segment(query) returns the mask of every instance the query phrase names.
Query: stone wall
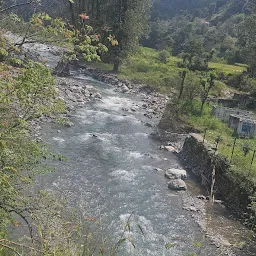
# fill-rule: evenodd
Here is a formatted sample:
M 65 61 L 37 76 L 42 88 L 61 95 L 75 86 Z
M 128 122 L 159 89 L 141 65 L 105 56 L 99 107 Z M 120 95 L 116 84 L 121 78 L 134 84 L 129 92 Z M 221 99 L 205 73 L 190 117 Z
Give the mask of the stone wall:
M 247 208 L 251 202 L 250 198 L 256 191 L 256 182 L 240 173 L 232 171 L 232 168 L 227 159 L 215 153 L 214 147 L 206 143 L 203 143 L 203 138 L 197 134 L 190 134 L 186 139 L 184 143 L 183 148 L 179 155 L 187 169 L 193 172 L 201 181 L 202 185 L 206 187 L 210 195 L 210 188 L 212 180 L 212 173 L 215 162 L 215 198 L 222 199 L 226 205 L 234 212 L 245 218 L 249 218 L 248 216 L 252 214 Z

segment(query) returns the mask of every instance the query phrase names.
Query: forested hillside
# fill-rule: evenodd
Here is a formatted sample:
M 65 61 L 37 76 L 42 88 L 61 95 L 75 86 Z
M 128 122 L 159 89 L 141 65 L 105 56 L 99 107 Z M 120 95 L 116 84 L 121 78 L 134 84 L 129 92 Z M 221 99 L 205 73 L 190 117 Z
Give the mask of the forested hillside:
M 252 25 L 250 18 L 253 12 L 254 5 L 253 1 L 242 1 L 234 0 L 226 1 L 218 0 L 206 1 L 202 0 L 186 1 L 174 1 L 160 0 L 154 2 L 152 10 L 151 21 L 150 25 L 151 29 L 150 36 L 143 41 L 144 45 L 158 49 L 170 48 L 174 55 L 178 55 L 184 52 L 190 52 L 192 47 L 194 51 L 203 52 L 207 52 L 214 51 L 213 60 L 230 63 L 248 63 L 247 54 L 243 46 L 248 46 L 249 38 L 249 30 Z M 254 37 L 251 30 L 250 37 Z
M 71 1 L 59 0 L 53 1 L 43 0 L 39 6 L 34 1 L 29 5 L 19 7 L 12 10 L 21 15 L 27 20 L 36 11 L 46 11 L 51 15 L 55 17 L 59 16 L 77 26 L 77 18 L 79 14 L 85 13 L 89 19 L 86 19 L 86 23 L 93 26 L 101 41 L 109 47 L 109 53 L 103 57 L 103 61 L 114 63 L 115 72 L 119 69 L 119 65 L 130 53 L 135 51 L 139 41 L 141 45 L 159 50 L 165 49 L 175 56 L 190 55 L 191 60 L 201 69 L 205 68 L 203 63 L 206 55 L 210 56 L 213 61 L 232 64 L 239 63 L 244 63 L 249 65 L 249 70 L 254 74 L 254 39 L 255 35 L 253 11 L 256 3 L 253 0 L 249 1 L 231 0 L 227 1 L 221 0 L 201 0 L 185 1 L 167 0 L 126 1 L 122 2 L 110 1 L 90 1 L 86 0 L 76 1 Z M 120 43 L 113 48 L 108 42 L 108 37 L 110 34 Z M 4 2 L 5 6 L 9 6 L 16 1 L 10 0 Z M 201 58 L 196 58 L 200 55 L 205 57 Z
M 165 134 L 183 134 L 193 131 L 204 133 L 204 138 L 217 147 L 211 148 L 227 159 L 234 157 L 229 175 L 236 180 L 240 187 L 248 192 L 250 203 L 241 215 L 249 229 L 256 230 L 256 164 L 255 157 L 256 139 L 233 138 L 233 130 L 211 115 L 212 104 L 220 98 L 229 101 L 234 94 L 249 99 L 251 104 L 242 107 L 255 111 L 256 101 L 256 0 L 23 0 L 0 0 L 0 255 L 72 255 L 116 255 L 123 243 L 136 247 L 131 237 L 130 216 L 117 242 L 106 244 L 106 239 L 94 232 L 88 231 L 85 221 L 102 225 L 86 214 L 81 221 L 79 214 L 68 208 L 47 190 L 34 192 L 33 181 L 38 175 L 50 172 L 57 162 L 62 162 L 65 158 L 57 153 L 52 153 L 43 143 L 37 132 L 42 122 L 54 122 L 59 124 L 54 143 L 65 143 L 61 139 L 61 125 L 72 126 L 69 118 L 79 118 L 73 112 L 78 106 L 93 114 L 81 116 L 83 136 L 75 142 L 85 140 L 74 153 L 81 151 L 84 155 L 77 158 L 87 161 L 87 149 L 96 155 L 96 160 L 115 168 L 119 160 L 135 164 L 135 160 L 129 160 L 132 150 L 124 148 L 130 156 L 114 157 L 104 150 L 112 147 L 116 143 L 112 141 L 96 150 L 95 144 L 107 141 L 100 138 L 103 134 L 116 138 L 119 133 L 111 133 L 128 116 L 125 126 L 129 132 L 122 134 L 131 145 L 130 138 L 146 134 L 143 129 L 155 127 Z M 28 239 L 17 244 L 10 233 L 10 226 L 15 230 L 23 224 L 27 229 Z M 142 126 L 142 133 L 138 132 L 136 127 L 129 129 L 136 114 L 144 119 L 134 123 Z M 178 247 L 179 243 L 170 243 L 166 240 L 161 251 Z M 154 161 L 149 153 L 134 151 L 136 158 L 148 157 Z M 114 101 L 104 100 L 106 87 L 114 94 L 109 96 Z M 214 200 L 214 172 L 213 177 L 207 184 L 213 183 L 210 199 Z M 101 100 L 101 110 L 95 113 L 97 100 Z M 95 83 L 104 93 L 98 93 L 90 83 Z M 95 125 L 94 129 L 85 132 L 87 123 Z M 143 99 L 140 103 L 133 101 L 135 94 Z M 52 70 L 47 67 L 53 59 L 56 63 Z M 157 127 L 156 121 L 160 114 L 164 116 Z M 92 149 L 85 143 L 95 139 Z M 111 120 L 111 131 L 104 130 Z M 93 100 L 92 109 L 87 108 L 89 101 Z M 99 174 L 106 173 L 105 167 L 99 170 Z M 129 188 L 137 192 L 132 186 L 129 177 Z M 91 77 L 107 84 L 92 81 Z M 88 171 L 93 174 L 93 169 L 88 165 Z M 73 167 L 64 171 L 73 173 Z M 111 176 L 107 176 L 99 180 L 108 180 Z M 88 189 L 83 183 L 80 189 Z M 96 127 L 100 122 L 103 130 Z M 146 152 L 147 146 L 140 142 Z M 135 136 L 129 133 L 136 129 Z M 67 146 L 68 151 L 72 151 L 72 146 Z M 144 233 L 143 228 L 139 227 L 140 232 Z M 143 173 L 141 167 L 137 173 Z M 109 82 L 113 87 L 107 87 Z M 83 172 L 83 178 L 88 179 Z M 61 182 L 66 182 L 65 176 Z M 122 140 L 119 144 L 124 147 Z M 38 54 L 42 50 L 45 54 Z

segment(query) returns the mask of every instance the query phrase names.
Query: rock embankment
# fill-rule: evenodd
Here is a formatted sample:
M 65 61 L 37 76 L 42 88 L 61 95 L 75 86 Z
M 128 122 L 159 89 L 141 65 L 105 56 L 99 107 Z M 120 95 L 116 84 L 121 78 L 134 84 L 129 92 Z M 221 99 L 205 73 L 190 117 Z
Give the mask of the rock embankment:
M 74 110 L 75 108 L 84 106 L 87 103 L 93 100 L 98 100 L 102 98 L 101 94 L 93 86 L 88 83 L 84 81 L 82 82 L 71 78 L 57 77 L 56 81 L 56 85 L 58 92 L 57 98 L 65 102 L 67 110 L 70 111 Z
M 104 71 L 89 67 L 80 63 L 76 63 L 76 67 L 80 68 L 80 72 L 93 78 L 96 80 L 109 84 L 115 87 L 115 91 L 123 93 L 128 93 L 135 94 L 140 97 L 143 103 L 141 106 L 136 106 L 130 110 L 134 112 L 138 109 L 136 107 L 142 108 L 145 112 L 144 115 L 149 119 L 160 119 L 162 116 L 166 107 L 172 96 L 171 94 L 167 95 L 162 94 L 149 89 L 147 86 L 140 84 L 136 84 L 131 82 L 127 80 L 123 80 L 119 79 L 116 75 L 104 72 Z M 152 127 L 154 124 L 149 123 Z
M 256 183 L 241 172 L 235 172 L 227 159 L 218 154 L 210 145 L 203 141 L 203 138 L 197 134 L 191 134 L 186 139 L 182 151 L 178 154 L 187 170 L 189 170 L 200 178 L 202 186 L 206 187 L 209 192 L 214 181 L 213 193 L 214 192 L 216 198 L 221 198 L 228 207 L 234 212 L 243 218 L 245 224 L 251 225 L 255 224 L 255 212 L 249 207 L 252 203 L 252 197 L 256 191 Z

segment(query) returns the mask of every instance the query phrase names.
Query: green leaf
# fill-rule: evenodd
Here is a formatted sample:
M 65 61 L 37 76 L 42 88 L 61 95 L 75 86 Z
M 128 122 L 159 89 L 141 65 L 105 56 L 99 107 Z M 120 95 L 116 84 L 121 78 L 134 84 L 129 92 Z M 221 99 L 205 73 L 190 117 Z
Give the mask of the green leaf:
M 177 243 L 169 243 L 165 244 L 165 247 L 167 250 L 177 245 Z

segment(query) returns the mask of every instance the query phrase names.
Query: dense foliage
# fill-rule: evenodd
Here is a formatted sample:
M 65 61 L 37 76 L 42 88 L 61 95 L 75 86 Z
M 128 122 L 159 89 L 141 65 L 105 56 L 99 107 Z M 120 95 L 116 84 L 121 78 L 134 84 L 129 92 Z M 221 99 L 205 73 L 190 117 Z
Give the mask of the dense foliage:
M 150 33 L 149 37 L 143 40 L 143 45 L 158 49 L 168 49 L 173 55 L 188 54 L 195 54 L 195 50 L 200 55 L 206 55 L 211 53 L 214 60 L 220 62 L 233 63 L 245 63 L 249 65 L 249 70 L 254 77 L 254 66 L 252 52 L 253 47 L 252 43 L 255 36 L 255 32 L 252 28 L 255 19 L 253 14 L 254 6 L 254 1 L 239 1 L 235 0 L 229 1 L 213 0 L 209 1 L 199 0 L 192 1 L 162 0 L 154 1 L 151 18 L 150 27 Z M 197 59 L 195 64 L 201 69 L 202 64 L 204 60 Z
M 256 21 L 254 1 L 222 0 L 153 0 L 40 0 L 32 0 L 20 4 L 13 0 L 1 0 L 0 5 L 1 25 L 15 32 L 21 32 L 24 39 L 19 46 L 28 41 L 40 41 L 65 44 L 69 49 L 62 59 L 61 68 L 71 60 L 97 61 L 103 59 L 103 66 L 110 70 L 114 64 L 114 71 L 118 71 L 121 78 L 127 78 L 143 84 L 148 84 L 155 89 L 176 95 L 175 103 L 181 114 L 190 118 L 191 123 L 201 129 L 207 127 L 220 132 L 224 126 L 210 117 L 206 102 L 209 96 L 222 96 L 228 85 L 253 94 L 256 90 L 256 50 Z M 50 71 L 43 64 L 19 58 L 19 48 L 1 35 L 0 40 L 0 243 L 0 253 L 19 248 L 6 238 L 6 227 L 11 224 L 18 227 L 17 217 L 25 221 L 29 228 L 32 243 L 34 237 L 40 237 L 40 242 L 36 246 L 43 255 L 53 255 L 56 248 L 56 255 L 70 255 L 72 250 L 78 255 L 93 255 L 90 246 L 83 243 L 81 223 L 63 229 L 63 240 L 54 248 L 50 239 L 55 236 L 50 222 L 41 221 L 41 212 L 58 222 L 63 223 L 63 219 L 55 214 L 60 206 L 44 192 L 38 193 L 40 200 L 25 196 L 23 191 L 33 180 L 33 175 L 49 169 L 44 164 L 46 159 L 63 160 L 60 156 L 51 155 L 41 143 L 31 137 L 31 121 L 39 117 L 65 111 L 63 103 L 56 99 L 55 81 Z M 126 238 L 122 237 L 110 251 L 112 256 Z M 100 244 L 97 248 L 99 254 L 104 255 L 104 245 Z M 71 230 L 79 231 L 75 237 L 66 234 Z M 226 130 L 227 142 L 230 143 L 231 133 Z M 34 246 L 32 251 L 36 255 L 37 250 Z M 31 230 L 31 220 L 35 226 Z M 138 47 L 140 42 L 144 47 Z M 54 203 L 54 208 L 48 205 Z M 236 65 L 241 62 L 245 65 Z
M 95 29 L 95 33 L 94 40 L 98 40 L 109 48 L 109 52 L 105 55 L 104 60 L 114 64 L 114 70 L 118 71 L 120 63 L 132 52 L 138 47 L 140 38 L 147 32 L 148 25 L 147 22 L 149 15 L 151 4 L 151 0 L 127 0 L 123 1 L 109 0 L 103 1 L 99 0 L 95 1 L 83 0 L 78 0 L 66 1 L 61 0 L 51 3 L 46 0 L 42 0 L 40 5 L 36 5 L 36 1 L 25 8 L 32 9 L 35 4 L 37 9 L 48 12 L 56 16 L 61 15 L 64 19 L 69 21 L 75 28 L 88 27 L 93 26 Z M 19 7 L 17 13 L 20 14 L 24 13 L 23 18 L 29 19 L 29 12 L 22 7 Z M 14 1 L 10 0 L 5 2 L 6 6 L 10 6 Z M 49 10 L 49 6 L 53 7 L 53 10 Z

